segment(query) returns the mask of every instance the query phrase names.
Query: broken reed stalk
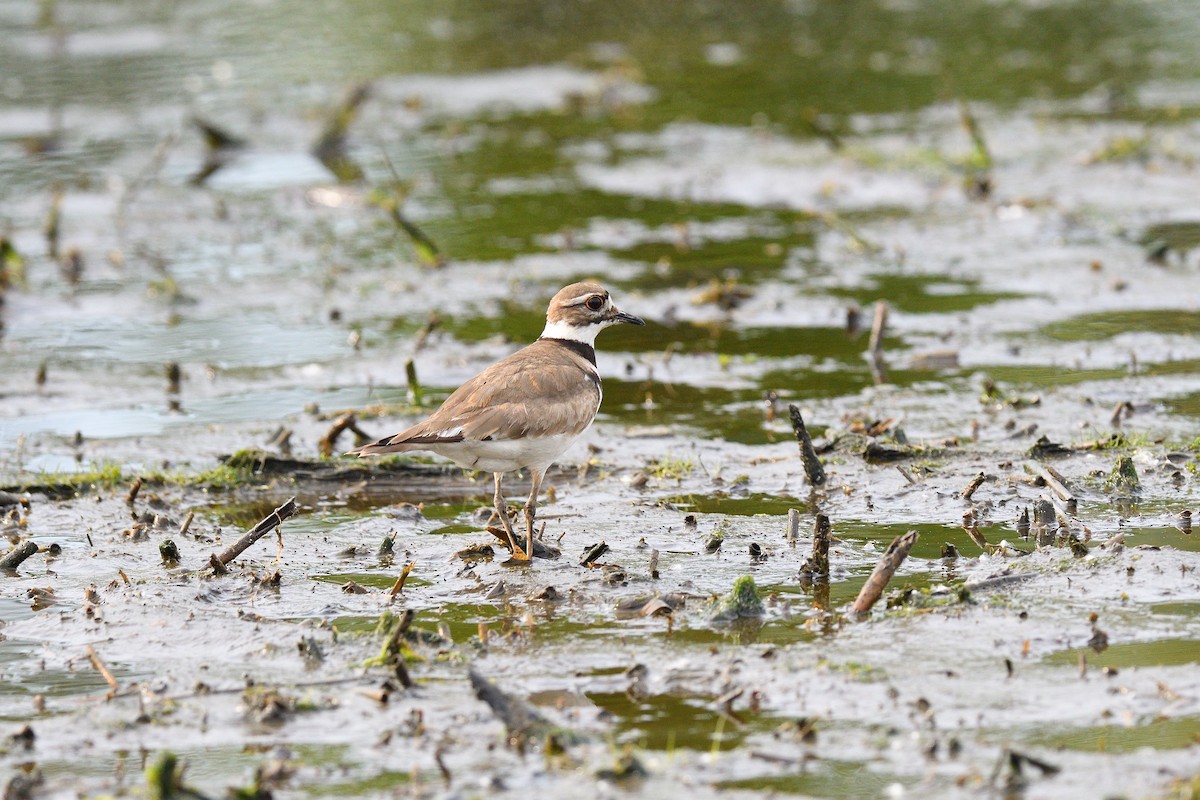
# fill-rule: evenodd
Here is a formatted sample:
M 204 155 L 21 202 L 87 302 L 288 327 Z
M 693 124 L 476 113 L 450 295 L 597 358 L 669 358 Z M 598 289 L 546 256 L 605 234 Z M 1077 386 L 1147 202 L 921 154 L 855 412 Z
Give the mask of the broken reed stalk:
M 276 509 L 235 542 L 219 554 L 213 554 L 209 562 L 215 572 L 219 572 L 216 565 L 223 569 L 264 535 L 279 526 L 286 519 L 292 516 L 297 509 L 294 496 L 285 503 Z
M 970 511 L 964 515 L 962 526 L 964 530 L 976 545 L 984 552 L 989 554 L 993 552 L 994 548 L 987 542 L 985 537 L 979 532 L 978 525 L 973 511 Z
M 520 747 L 531 738 L 548 731 L 550 726 L 546 719 L 517 696 L 509 694 L 503 691 L 473 668 L 468 668 L 468 678 L 477 698 L 484 702 L 503 723 L 508 735 L 508 744 L 513 747 Z
M 907 557 L 919 537 L 917 531 L 910 531 L 893 540 L 851 606 L 850 614 L 857 617 L 866 614 L 878 600 L 894 574 Z
M 973 156 L 977 167 L 985 171 L 990 171 L 993 166 L 993 159 L 977 119 L 966 102 L 959 98 L 958 103 L 961 123 L 971 140 L 974 151 Z
M 351 87 L 344 99 L 331 116 L 314 149 L 318 150 L 327 149 L 343 149 L 348 130 L 357 115 L 358 108 L 369 95 L 371 87 L 369 83 L 361 83 Z
M 333 455 L 336 441 L 345 430 L 349 430 L 362 439 L 371 441 L 372 437 L 367 434 L 358 426 L 356 416 L 352 411 L 339 416 L 319 442 L 319 452 L 324 457 L 329 457 Z
M 408 689 L 415 685 L 406 668 L 402 642 L 415 616 L 415 612 L 411 609 L 405 609 L 400 618 L 395 624 L 385 645 L 384 652 L 387 664 L 391 667 L 403 688 Z
M 92 665 L 100 674 L 108 685 L 111 691 L 110 696 L 119 692 L 119 684 L 115 677 L 103 662 L 90 644 L 87 648 L 87 654 Z
M 966 102 L 960 98 L 958 104 L 961 124 L 972 142 L 972 153 L 965 166 L 967 173 L 964 177 L 964 187 L 970 199 L 977 200 L 985 200 L 992 192 L 992 173 L 994 162 L 978 121 Z
M 603 540 L 597 544 L 593 545 L 585 554 L 579 562 L 580 566 L 589 567 L 593 566 L 597 560 L 605 554 L 609 550 L 609 546 Z
M 401 228 L 410 239 L 419 260 L 426 266 L 439 268 L 447 264 L 447 258 L 440 250 L 435 242 L 419 227 L 404 215 L 398 204 L 393 201 L 387 210 L 397 226 Z
M 401 593 L 406 582 L 415 565 L 415 561 L 410 561 L 405 566 L 393 586 L 389 591 L 389 601 L 394 599 L 397 595 Z
M 789 545 L 794 547 L 797 541 L 800 521 L 800 513 L 798 509 L 793 508 L 788 510 L 787 535 L 787 541 Z
M 888 314 L 888 306 L 885 301 L 880 300 L 875 303 L 873 321 L 869 341 L 868 351 L 873 359 L 877 361 L 882 357 L 882 349 Z
M 0 561 L 0 569 L 9 570 L 14 570 L 24 561 L 39 551 L 38 544 L 26 539 L 26 541 L 10 550 Z
M 1045 483 L 1047 487 L 1065 503 L 1067 513 L 1073 515 L 1077 509 L 1077 501 L 1073 494 L 1067 486 L 1062 476 L 1052 467 L 1036 464 L 1034 468 L 1037 474 Z
M 1059 525 L 1054 505 L 1047 497 L 1043 496 L 1034 502 L 1034 516 L 1031 531 L 1034 535 L 1034 540 L 1037 547 L 1043 547 L 1052 544 Z
M 414 360 L 410 358 L 405 363 L 405 369 L 407 385 L 407 395 L 410 403 L 417 406 L 423 405 L 423 389 L 419 381 L 417 374 Z
M 824 514 L 817 514 L 814 522 L 812 554 L 800 570 L 801 585 L 805 587 L 811 586 L 813 591 L 813 606 L 823 612 L 831 611 L 830 592 L 830 576 L 829 549 L 832 537 L 829 517 Z
M 961 493 L 961 497 L 966 501 L 970 501 L 975 491 L 981 486 L 985 479 L 984 473 L 980 472 L 972 480 L 963 490 Z
M 823 485 L 826 479 L 825 472 L 813 446 L 811 437 L 807 429 L 798 406 L 794 404 L 789 404 L 789 412 L 793 429 L 799 445 L 801 457 L 804 469 L 810 483 L 814 487 Z
M 832 537 L 830 519 L 826 514 L 816 514 L 814 525 L 814 533 L 811 563 L 823 574 L 828 576 L 829 570 L 829 550 Z

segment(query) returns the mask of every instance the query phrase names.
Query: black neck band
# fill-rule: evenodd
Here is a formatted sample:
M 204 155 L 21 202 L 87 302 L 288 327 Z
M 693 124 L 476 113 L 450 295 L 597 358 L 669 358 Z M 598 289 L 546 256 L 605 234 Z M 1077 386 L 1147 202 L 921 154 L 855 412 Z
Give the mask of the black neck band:
M 552 341 L 578 354 L 594 366 L 596 366 L 596 360 L 594 347 L 586 343 L 574 340 L 549 337 L 543 337 L 543 340 Z

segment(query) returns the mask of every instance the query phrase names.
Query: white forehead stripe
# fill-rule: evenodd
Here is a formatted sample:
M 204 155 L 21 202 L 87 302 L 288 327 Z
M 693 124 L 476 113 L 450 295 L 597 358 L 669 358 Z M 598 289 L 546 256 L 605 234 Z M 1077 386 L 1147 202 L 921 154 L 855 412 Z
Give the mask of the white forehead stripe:
M 568 301 L 562 304 L 566 307 L 581 305 L 594 296 L 601 296 L 607 303 L 609 298 L 605 294 L 592 291 L 579 296 Z

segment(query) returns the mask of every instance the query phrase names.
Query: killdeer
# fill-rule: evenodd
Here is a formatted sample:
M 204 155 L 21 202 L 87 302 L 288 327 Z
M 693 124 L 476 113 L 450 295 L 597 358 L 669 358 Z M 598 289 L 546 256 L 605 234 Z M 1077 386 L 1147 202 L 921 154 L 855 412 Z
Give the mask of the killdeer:
M 596 367 L 594 340 L 602 329 L 618 323 L 645 324 L 641 318 L 617 310 L 604 287 L 592 282 L 579 282 L 563 288 L 550 300 L 545 328 L 538 340 L 496 363 L 458 388 L 431 417 L 401 432 L 349 452 L 361 456 L 424 450 L 446 457 L 462 467 L 493 471 L 495 486 L 494 503 L 516 560 L 530 560 L 533 549 L 533 529 L 540 486 L 547 469 L 592 423 L 602 400 L 601 380 Z M 524 508 L 527 535 L 524 549 L 518 546 L 502 492 L 503 473 L 528 468 L 533 484 Z

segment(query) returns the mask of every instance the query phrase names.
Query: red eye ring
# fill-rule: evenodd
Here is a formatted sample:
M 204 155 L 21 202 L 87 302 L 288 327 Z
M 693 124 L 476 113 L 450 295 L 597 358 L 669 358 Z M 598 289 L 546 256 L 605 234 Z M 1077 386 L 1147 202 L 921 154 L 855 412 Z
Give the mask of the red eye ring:
M 603 298 L 597 295 L 589 298 L 586 302 L 587 308 L 592 311 L 597 311 L 601 310 L 604 304 Z

